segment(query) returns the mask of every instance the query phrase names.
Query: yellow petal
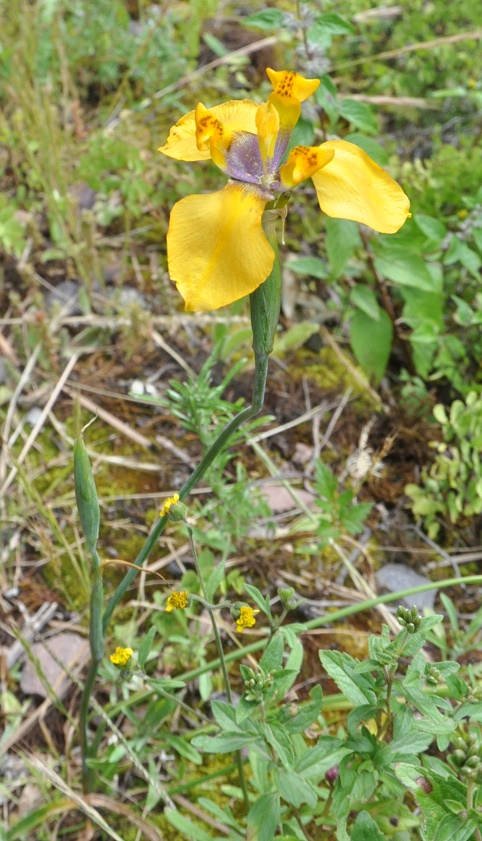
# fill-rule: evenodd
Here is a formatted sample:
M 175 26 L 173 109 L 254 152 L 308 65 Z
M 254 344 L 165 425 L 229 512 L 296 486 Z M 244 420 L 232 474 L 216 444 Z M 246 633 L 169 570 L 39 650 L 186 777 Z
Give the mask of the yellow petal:
M 171 213 L 169 229 L 167 235 L 168 265 L 171 278 L 176 282 L 188 310 L 201 311 L 212 310 L 229 304 L 253 292 L 270 274 L 274 260 L 274 253 L 264 233 L 261 220 L 265 205 L 269 198 L 256 188 L 231 182 L 223 190 L 210 194 L 189 196 L 176 203 Z
M 353 144 L 342 140 L 333 140 L 322 144 L 320 148 L 334 151 L 334 157 L 329 163 L 317 172 L 312 177 L 321 209 L 329 216 L 347 219 L 362 223 L 381 233 L 395 233 L 402 226 L 409 215 L 409 199 L 399 185 L 361 149 Z
M 330 162 L 334 156 L 334 151 L 318 147 L 296 146 L 290 153 L 286 162 L 279 170 L 279 175 L 283 186 L 289 189 L 293 188 L 316 172 Z
M 307 79 L 294 72 L 286 71 L 277 71 L 267 68 L 266 72 L 273 86 L 275 94 L 283 97 L 294 98 L 301 102 L 305 101 L 320 85 L 320 79 Z
M 165 145 L 157 150 L 176 160 L 191 161 L 208 160 L 211 156 L 209 149 L 198 150 L 196 139 L 196 128 L 195 109 L 181 118 L 171 129 Z M 221 123 L 229 132 L 245 130 L 256 134 L 256 113 L 259 106 L 252 101 L 246 99 L 237 101 L 229 101 L 209 109 L 209 113 Z

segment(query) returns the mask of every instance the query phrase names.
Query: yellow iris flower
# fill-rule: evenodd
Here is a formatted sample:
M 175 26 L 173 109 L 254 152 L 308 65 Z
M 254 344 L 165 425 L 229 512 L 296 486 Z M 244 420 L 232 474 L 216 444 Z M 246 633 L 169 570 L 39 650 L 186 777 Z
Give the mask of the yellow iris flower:
M 230 179 L 220 192 L 189 196 L 178 201 L 172 209 L 167 237 L 168 266 L 170 275 L 176 283 L 188 310 L 201 311 L 217 309 L 250 294 L 266 280 L 273 268 L 274 254 L 262 227 L 262 217 L 266 206 L 278 196 L 311 176 L 321 209 L 328 216 L 356 221 L 383 233 L 396 233 L 409 215 L 409 200 L 399 185 L 360 148 L 344 140 L 331 140 L 315 147 L 297 146 L 286 155 L 292 131 L 301 113 L 301 105 L 319 86 L 319 79 L 306 79 L 296 72 L 266 70 L 274 89 L 266 103 L 258 104 L 250 100 L 229 101 L 208 109 L 201 103 L 173 126 L 165 144 L 158 150 L 175 160 L 198 161 L 211 159 Z

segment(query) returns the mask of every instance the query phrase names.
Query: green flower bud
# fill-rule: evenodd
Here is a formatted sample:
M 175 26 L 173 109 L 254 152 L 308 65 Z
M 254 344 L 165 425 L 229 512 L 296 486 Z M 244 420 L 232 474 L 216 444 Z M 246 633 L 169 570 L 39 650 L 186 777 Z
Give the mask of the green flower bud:
M 96 546 L 99 534 L 100 510 L 97 493 L 90 462 L 82 435 L 76 439 L 74 446 L 74 483 L 77 506 L 82 529 L 89 552 L 96 557 Z

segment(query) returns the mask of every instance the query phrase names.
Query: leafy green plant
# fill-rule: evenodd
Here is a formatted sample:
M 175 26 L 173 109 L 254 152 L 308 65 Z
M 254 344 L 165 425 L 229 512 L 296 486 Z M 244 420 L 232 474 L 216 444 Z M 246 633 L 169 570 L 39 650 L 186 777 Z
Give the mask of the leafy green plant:
M 437 404 L 432 411 L 441 428 L 442 441 L 430 442 L 436 453 L 432 466 L 422 468 L 420 486 L 410 482 L 404 490 L 411 500 L 411 507 L 415 516 L 421 518 L 431 537 L 436 537 L 440 530 L 441 522 L 447 519 L 452 524 L 482 513 L 482 467 L 481 463 L 482 443 L 482 397 L 475 392 L 469 392 L 465 401 L 456 400 L 452 403 L 449 411 L 441 404 Z

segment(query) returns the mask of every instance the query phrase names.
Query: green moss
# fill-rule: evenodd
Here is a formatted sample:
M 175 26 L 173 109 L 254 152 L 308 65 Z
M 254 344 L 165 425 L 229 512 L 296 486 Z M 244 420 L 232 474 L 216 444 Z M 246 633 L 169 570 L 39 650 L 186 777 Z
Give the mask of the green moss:
M 303 349 L 297 352 L 297 364 L 290 369 L 294 378 L 309 378 L 323 390 L 329 392 L 343 392 L 350 389 L 358 407 L 362 410 L 376 411 L 380 409 L 381 403 L 376 394 L 370 387 L 363 372 L 358 367 L 349 354 L 337 353 L 332 347 L 325 347 L 320 350 L 315 360 L 312 353 Z

